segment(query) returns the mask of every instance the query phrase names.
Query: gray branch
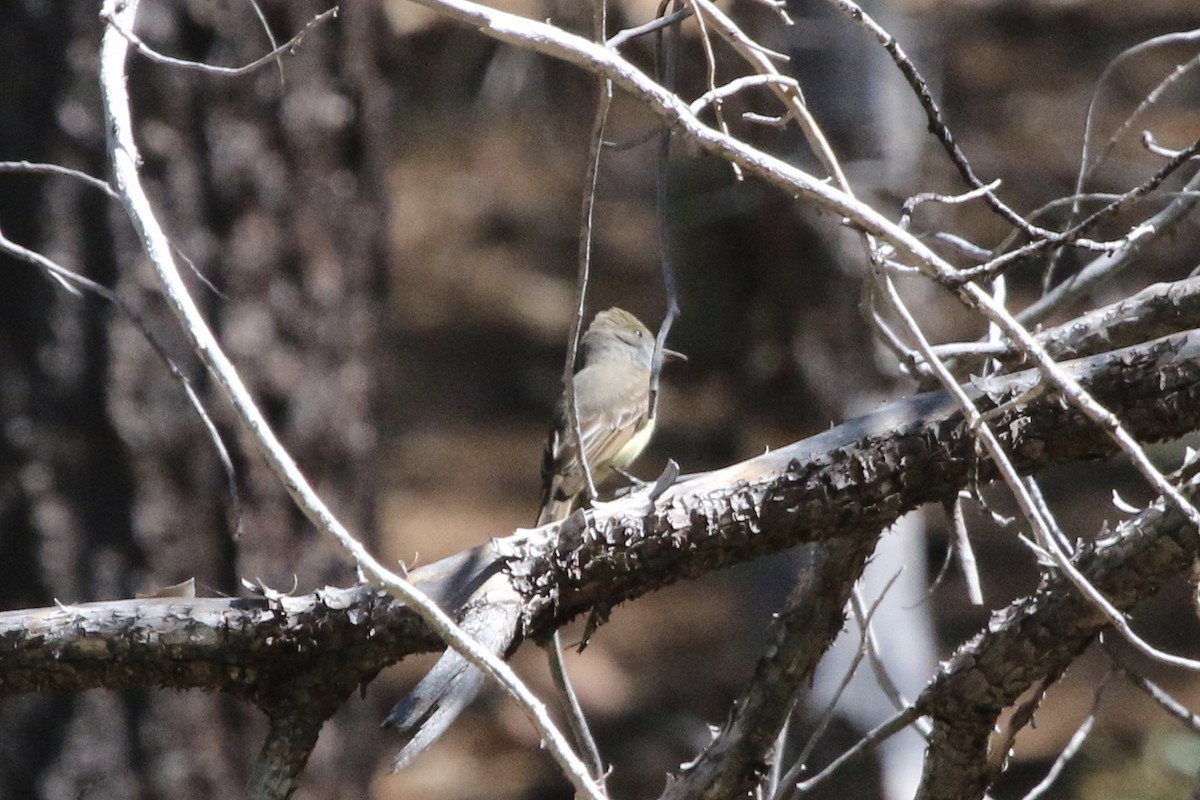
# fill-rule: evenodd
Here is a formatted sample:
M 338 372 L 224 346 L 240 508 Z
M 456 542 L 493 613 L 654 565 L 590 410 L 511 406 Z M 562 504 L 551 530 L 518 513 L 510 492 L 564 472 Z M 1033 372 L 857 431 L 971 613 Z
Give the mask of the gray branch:
M 1108 625 L 1106 617 L 1063 576 L 1047 575 L 1037 591 L 995 614 L 986 631 L 961 648 L 915 702 L 917 709 L 934 721 L 919 800 L 968 800 L 981 797 L 1003 762 L 1002 754 L 989 753 L 989 740 L 1003 712 L 1034 684 L 1047 686 L 1059 678 L 1070 664 Z M 1186 574 L 1200 551 L 1200 538 L 1182 514 L 1160 501 L 1120 525 L 1112 534 L 1083 546 L 1073 562 L 1118 609 L 1126 611 L 1156 592 L 1167 578 Z M 1192 500 L 1200 495 L 1194 482 L 1184 491 Z
M 917 505 L 954 496 L 973 474 L 988 480 L 991 467 L 978 459 L 974 437 L 945 393 L 912 396 L 822 434 L 726 468 L 684 479 L 667 491 L 649 511 L 637 495 L 556 524 L 485 544 L 411 573 L 412 582 L 446 609 L 456 611 L 484 580 L 503 579 L 523 602 L 523 622 L 513 634 L 509 652 L 527 637 L 542 637 L 580 613 L 601 621 L 612 606 L 675 582 L 809 542 L 824 548 L 821 586 L 841 587 L 833 605 L 856 578 L 880 531 Z M 367 586 L 273 599 L 155 599 L 86 604 L 0 614 L 0 694 L 134 685 L 218 689 L 248 698 L 277 722 L 289 703 L 310 701 L 317 688 L 334 708 L 348 692 L 407 654 L 439 648 L 439 638 L 399 601 Z M 986 754 L 965 746 L 972 732 L 990 732 L 995 713 L 1032 680 L 1055 677 L 1105 622 L 1069 585 L 1055 581 L 1004 616 L 920 698 L 921 710 L 935 719 L 936 751 L 945 755 L 943 772 L 930 773 L 928 797 L 971 796 L 938 787 L 963 784 L 962 773 L 986 783 Z M 1200 332 L 1192 332 L 1069 363 L 1065 366 L 1142 441 L 1160 441 L 1200 429 Z M 982 409 L 998 409 L 992 422 L 1021 471 L 1114 453 L 1112 439 L 1050 393 L 1029 391 L 1040 379 L 1035 370 L 973 383 L 966 388 Z M 1137 534 L 1147 544 L 1136 552 L 1122 540 L 1083 557 L 1081 566 L 1124 608 L 1154 590 L 1164 578 L 1187 571 L 1194 553 L 1146 522 Z M 793 677 L 804 674 L 833 633 L 832 626 L 797 651 Z M 1027 616 L 1073 614 L 1052 636 L 1030 633 Z M 1178 516 L 1159 511 L 1158 515 L 1180 529 Z M 753 758 L 730 761 L 753 771 Z M 984 706 L 971 692 L 991 692 Z

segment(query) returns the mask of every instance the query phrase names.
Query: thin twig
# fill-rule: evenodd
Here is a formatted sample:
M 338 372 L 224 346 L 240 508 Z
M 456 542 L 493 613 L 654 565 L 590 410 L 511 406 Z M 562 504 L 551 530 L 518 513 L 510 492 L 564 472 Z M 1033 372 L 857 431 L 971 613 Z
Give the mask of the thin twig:
M 635 27 L 624 29 L 611 37 L 606 44 L 609 48 L 616 50 L 632 39 L 656 32 L 689 18 L 694 12 L 692 6 L 686 6 L 665 15 L 656 17 L 648 22 Z
M 1095 121 L 1095 116 L 1101 93 L 1116 69 L 1125 61 L 1146 51 L 1163 45 L 1195 41 L 1200 31 L 1193 31 L 1184 33 L 1175 33 L 1153 38 L 1126 49 L 1108 64 L 1098 80 L 1091 96 L 1085 118 L 1085 126 L 1079 167 L 1068 220 L 1073 222 L 1078 216 L 1084 183 L 1106 160 L 1118 142 L 1143 114 L 1154 105 L 1164 92 L 1190 69 L 1200 62 L 1200 55 L 1186 65 L 1180 65 L 1146 96 L 1110 136 L 1099 155 L 1093 161 L 1089 153 Z M 1055 249 L 1052 253 L 1045 270 L 1043 281 L 1043 294 L 1053 285 L 1054 276 L 1062 250 Z
M 980 608 L 983 604 L 983 596 L 977 563 L 963 512 L 963 499 L 961 495 L 946 503 L 947 510 L 955 534 L 953 551 L 957 554 L 967 589 L 968 596 L 971 604 Z
M 546 650 L 553 680 L 565 703 L 564 711 L 576 741 L 577 748 L 588 757 L 593 779 L 603 786 L 606 772 L 600 753 L 565 667 L 565 661 L 559 632 L 557 628 L 549 641 L 542 646 Z
M 775 787 L 768 796 L 775 800 L 782 800 L 790 795 L 801 774 L 807 769 L 807 763 L 817 745 L 834 718 L 838 704 L 872 645 L 869 635 L 871 621 L 882 602 L 900 575 L 898 570 L 888 581 L 865 614 L 859 617 L 860 644 L 821 715 L 813 732 L 793 764 L 782 778 L 775 778 Z
M 1054 236 L 1054 232 L 1030 224 L 1023 217 L 1000 200 L 991 187 L 976 175 L 968 160 L 955 142 L 943 115 L 925 81 L 896 39 L 857 4 L 848 0 L 828 0 L 832 5 L 865 30 L 883 47 L 912 89 L 928 119 L 927 129 L 935 136 L 966 183 L 974 189 L 983 191 L 989 206 L 1010 223 L 1032 237 L 1038 238 Z
M 707 106 L 730 96 L 748 87 L 772 84 L 778 84 L 794 90 L 799 90 L 799 85 L 793 78 L 769 74 L 757 74 L 737 78 L 719 87 L 714 86 L 690 104 L 690 110 L 697 115 Z
M 1112 675 L 1111 668 L 1095 689 L 1092 704 L 1086 717 L 1074 733 L 1042 780 L 1025 795 L 1023 800 L 1039 800 L 1052 788 L 1064 769 L 1080 750 L 1094 726 L 1099 705 Z
M 670 221 L 668 215 L 668 188 L 671 140 L 671 128 L 664 128 L 660 135 L 660 143 L 656 171 L 656 212 L 658 223 L 659 256 L 666 304 L 665 314 L 657 332 L 651 362 L 649 389 L 649 419 L 657 419 L 660 381 L 666 340 L 674 321 L 680 313 L 671 250 Z M 675 80 L 676 59 L 679 35 L 679 24 L 664 28 L 657 37 L 656 48 L 664 87 L 673 92 Z M 691 0 L 693 8 L 699 14 L 698 0 Z M 660 15 L 665 11 L 668 0 L 662 0 Z M 681 6 L 680 0 L 675 0 L 676 10 Z
M 592 131 L 581 209 L 576 294 L 563 377 L 568 423 L 574 448 L 584 475 L 589 499 L 596 500 L 597 492 L 591 464 L 585 448 L 575 389 L 575 368 L 589 285 L 594 229 L 594 216 L 600 161 L 603 150 L 604 133 L 612 100 L 612 83 L 604 77 L 598 80 L 598 96 Z M 605 772 L 600 754 L 566 670 L 560 633 L 555 630 L 546 649 L 553 678 L 564 700 L 565 711 L 579 750 L 589 759 L 592 778 L 603 788 Z M 607 35 L 607 0 L 594 0 L 593 13 L 594 36 L 597 42 L 604 42 Z
M 772 758 L 766 781 L 765 792 L 760 790 L 759 798 L 774 798 L 779 790 L 783 776 L 783 763 L 786 752 L 786 746 L 790 731 L 792 715 L 789 715 L 784 721 L 776 737 L 772 754 Z
M 1116 664 L 1122 675 L 1131 683 L 1146 694 L 1168 714 L 1185 725 L 1194 733 L 1200 733 L 1200 715 L 1185 706 L 1154 682 L 1134 670 L 1126 664 L 1124 659 L 1116 653 L 1114 649 L 1106 644 L 1105 650 L 1109 656 Z
M 120 200 L 119 196 L 108 182 L 78 170 L 54 164 L 23 161 L 0 161 L 0 172 L 19 172 L 60 174 L 74 178 L 102 191 L 111 199 Z
M 880 690 L 898 712 L 910 704 L 896 685 L 884 663 L 871 621 L 864 608 L 862 593 L 859 586 L 855 586 L 851 596 L 850 607 L 857 623 L 864 632 L 867 645 L 867 655 Z M 901 571 L 897 570 L 876 600 L 873 607 L 877 607 L 899 576 Z M 928 736 L 929 730 L 928 721 L 918 720 L 916 724 L 922 735 Z
M 1184 65 L 1180 65 L 1146 96 L 1110 137 L 1099 155 L 1093 162 L 1089 153 L 1095 122 L 1096 109 L 1103 89 L 1114 71 L 1127 60 L 1156 47 L 1184 42 L 1195 42 L 1200 40 L 1200 29 L 1186 32 L 1178 32 L 1155 37 L 1128 48 L 1110 61 L 1097 81 L 1085 117 L 1085 125 L 1079 172 L 1077 176 L 1074 195 L 1082 195 L 1084 183 L 1105 160 L 1113 148 L 1128 129 L 1156 102 L 1163 92 L 1189 69 L 1195 66 L 1196 58 Z M 1075 206 L 1072 210 L 1073 215 L 1079 211 Z
M 311 20 L 294 36 L 282 45 L 249 63 L 239 67 L 227 67 L 171 57 L 160 53 L 153 49 L 128 28 L 120 23 L 120 15 L 107 11 L 101 11 L 101 20 L 109 25 L 123 37 L 142 55 L 155 62 L 179 68 L 228 77 L 240 76 L 251 72 L 266 64 L 280 59 L 283 54 L 291 54 L 313 28 L 337 16 L 338 7 L 334 6 L 318 14 Z
M 1181 152 L 1177 149 L 1169 148 L 1159 144 L 1151 131 L 1145 130 L 1141 136 L 1141 143 L 1148 151 L 1154 154 L 1167 159 L 1175 158 Z
M 1117 250 L 1097 258 L 1019 313 L 1016 319 L 1027 326 L 1041 321 L 1064 305 L 1095 289 L 1103 281 L 1110 280 L 1135 262 L 1136 258 L 1154 237 L 1140 236 L 1129 240 Z M 1186 217 L 1200 200 L 1200 172 L 1196 172 L 1176 198 L 1166 207 L 1141 223 L 1138 228 L 1150 230 L 1160 237 L 1171 230 Z
M 987 197 L 989 193 L 993 193 L 1001 184 L 1001 179 L 995 179 L 991 183 L 977 187 L 959 195 L 948 195 L 939 193 L 927 192 L 919 193 L 907 199 L 902 207 L 899 224 L 906 229 L 910 228 L 911 217 L 917 206 L 929 202 L 935 202 L 945 205 L 959 205 L 977 199 Z
M 222 467 L 230 504 L 229 521 L 233 539 L 238 539 L 242 531 L 241 497 L 234 466 L 225 442 L 187 376 L 175 362 L 144 319 L 125 298 L 102 284 L 65 268 L 41 254 L 13 242 L 0 231 L 0 249 L 41 269 L 72 294 L 80 295 L 79 287 L 96 295 L 117 307 L 137 330 L 179 384 L 202 425 Z M 76 177 L 87 178 L 91 176 L 81 175 Z
M 575 302 L 562 380 L 565 392 L 568 423 L 574 439 L 573 445 L 579 457 L 586 483 L 589 499 L 595 500 L 598 495 L 589 458 L 585 451 L 575 392 L 574 373 L 586 309 L 587 290 L 589 285 L 594 227 L 594 213 L 600 161 L 603 149 L 604 134 L 613 95 L 611 81 L 602 77 L 599 81 L 599 94 L 593 124 L 582 200 Z M 605 0 L 598 0 L 593 20 L 597 41 L 603 41 L 607 20 L 607 10 Z
M 730 132 L 723 110 L 722 95 L 717 94 L 716 77 L 716 59 L 704 15 L 697 4 L 697 0 L 683 0 L 687 4 L 692 5 L 696 13 L 694 17 L 698 27 L 698 34 L 705 57 L 707 85 L 712 96 L 710 102 L 714 107 L 718 128 L 728 136 Z M 744 177 L 740 166 L 731 165 L 736 180 L 741 181 Z
M 798 797 L 815 789 L 855 757 L 863 753 L 917 721 L 923 715 L 914 707 L 909 707 L 894 715 L 865 735 L 828 765 L 810 779 L 795 784 L 789 797 Z
M 247 0 L 248 4 L 252 9 L 259 23 L 267 37 L 268 43 L 272 50 L 277 50 L 279 46 L 275 35 L 271 28 L 261 7 L 257 0 Z M 285 80 L 282 59 L 277 59 L 276 64 L 278 71 L 281 90 L 285 88 Z

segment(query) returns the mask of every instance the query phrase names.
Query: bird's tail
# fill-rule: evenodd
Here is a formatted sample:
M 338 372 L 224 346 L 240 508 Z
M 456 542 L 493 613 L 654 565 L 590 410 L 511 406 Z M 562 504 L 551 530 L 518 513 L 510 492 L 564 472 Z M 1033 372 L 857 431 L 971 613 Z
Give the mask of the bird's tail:
M 441 736 L 478 694 L 483 684 L 483 674 L 455 650 L 448 647 L 442 657 L 410 693 L 395 706 L 384 721 L 383 726 L 396 728 L 409 739 L 393 761 L 392 771 L 402 769 Z M 521 620 L 521 599 L 512 588 L 505 573 L 493 563 L 482 571 L 476 563 L 467 569 L 456 563 L 451 565 L 457 572 L 444 568 L 437 576 L 436 585 L 469 586 L 468 580 L 481 579 L 460 606 L 466 609 L 459 621 L 460 627 L 496 656 L 503 656 L 516 640 Z M 561 479 L 549 483 L 537 526 L 563 520 L 571 513 L 578 495 L 565 496 Z M 451 577 L 461 573 L 461 580 Z
M 382 724 L 386 727 L 395 727 L 409 739 L 393 761 L 392 770 L 399 771 L 441 736 L 479 692 L 483 682 L 483 674 L 455 650 L 448 648 L 433 668 L 402 701 L 395 706 Z M 494 655 L 503 657 L 516 639 L 521 619 L 521 600 L 512 589 L 502 570 L 486 580 L 468 599 L 465 612 L 459 622 L 461 628 Z

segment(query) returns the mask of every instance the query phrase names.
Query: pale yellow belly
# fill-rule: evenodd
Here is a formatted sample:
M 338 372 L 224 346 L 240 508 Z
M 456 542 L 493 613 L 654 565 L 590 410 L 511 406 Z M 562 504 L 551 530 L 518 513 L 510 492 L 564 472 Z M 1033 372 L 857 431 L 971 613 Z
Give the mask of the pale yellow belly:
M 648 444 L 652 436 L 655 425 L 655 420 L 651 420 L 636 433 L 614 457 L 611 463 L 611 467 L 623 469 L 636 460 Z

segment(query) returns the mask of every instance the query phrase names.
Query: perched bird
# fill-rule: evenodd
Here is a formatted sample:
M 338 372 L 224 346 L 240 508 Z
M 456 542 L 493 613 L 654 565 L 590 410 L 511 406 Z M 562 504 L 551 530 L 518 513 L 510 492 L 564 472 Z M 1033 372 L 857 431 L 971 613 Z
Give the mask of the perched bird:
M 655 341 L 649 330 L 633 315 L 619 308 L 612 308 L 598 313 L 582 338 L 581 369 L 574 375 L 574 397 L 583 451 L 595 485 L 599 484 L 615 470 L 624 469 L 640 455 L 650 440 L 655 425 L 650 413 L 650 389 L 651 365 Z M 569 430 L 568 395 L 565 391 L 555 408 L 555 421 L 547 440 L 542 466 L 543 494 L 538 526 L 566 518 L 588 489 L 586 476 Z M 682 358 L 681 354 L 664 348 L 664 358 Z
M 595 484 L 631 463 L 648 444 L 655 425 L 651 413 L 650 383 L 655 339 L 636 317 L 618 307 L 599 312 L 582 337 L 581 366 L 574 376 L 574 397 L 584 453 Z M 401 769 L 440 736 L 477 694 L 484 676 L 455 651 L 449 649 L 406 698 L 394 707 L 383 725 L 398 728 L 409 740 L 393 762 L 393 770 Z M 503 654 L 517 641 L 522 604 L 498 562 L 466 569 L 456 563 L 451 566 L 472 583 L 461 593 L 470 595 L 461 607 L 466 608 L 459 625 L 494 653 Z M 565 519 L 587 497 L 588 481 L 569 432 L 566 391 L 557 404 L 554 423 L 547 441 L 542 467 L 543 495 L 538 526 Z M 683 358 L 682 354 L 663 349 L 664 358 Z

